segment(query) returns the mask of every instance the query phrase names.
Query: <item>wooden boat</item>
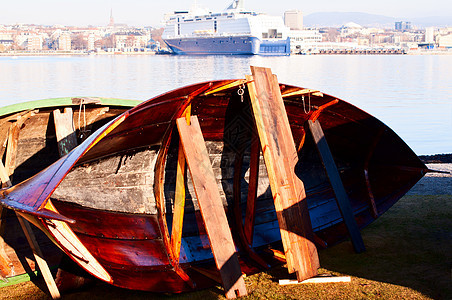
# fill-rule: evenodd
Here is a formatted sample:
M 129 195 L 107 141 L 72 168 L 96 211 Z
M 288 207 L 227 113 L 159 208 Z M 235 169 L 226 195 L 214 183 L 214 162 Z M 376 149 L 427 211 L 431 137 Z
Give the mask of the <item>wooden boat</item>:
M 106 98 L 72 98 L 66 97 L 40 100 L 14 104 L 0 108 L 0 155 L 13 184 L 21 182 L 33 176 L 60 159 L 54 121 L 53 111 L 59 109 L 70 109 L 74 111 L 73 120 L 77 140 L 83 140 L 90 134 L 118 115 L 138 104 L 140 101 Z M 35 263 L 32 253 L 13 211 L 1 210 L 0 206 L 0 279 L 5 278 L 5 282 L 0 281 L 0 287 L 7 284 L 27 280 L 35 269 Z M 63 254 L 41 231 L 36 231 L 36 237 L 51 266 L 57 266 Z
M 211 166 L 239 255 L 242 272 L 251 273 L 274 262 L 278 257 L 276 249 L 281 242 L 281 235 L 270 187 L 269 177 L 259 145 L 256 127 L 251 110 L 249 93 L 254 82 L 252 78 L 233 80 L 218 80 L 194 84 L 171 91 L 142 103 L 119 116 L 88 137 L 81 145 L 37 175 L 9 189 L 2 190 L 0 200 L 4 206 L 15 210 L 46 233 L 65 253 L 91 274 L 116 286 L 132 289 L 162 292 L 183 292 L 212 285 L 219 276 L 215 272 L 214 257 L 201 213 L 193 177 L 188 176 L 182 190 L 186 192 L 183 218 L 179 215 L 180 207 L 176 193 L 179 153 L 179 138 L 176 120 L 191 115 L 194 121 L 198 120 L 210 161 L 201 160 L 196 163 L 207 170 Z M 319 121 L 350 203 L 353 219 L 359 228 L 366 226 L 386 211 L 416 183 L 427 170 L 425 166 L 405 143 L 389 128 L 374 117 L 346 102 L 318 91 L 279 83 L 279 87 L 298 154 L 298 161 L 294 171 L 304 184 L 314 238 L 318 246 L 327 247 L 345 239 L 349 232 L 336 202 L 337 197 L 328 177 L 309 126 L 312 121 Z M 179 249 L 173 238 L 176 229 L 182 232 Z M 274 119 L 275 126 L 281 121 Z

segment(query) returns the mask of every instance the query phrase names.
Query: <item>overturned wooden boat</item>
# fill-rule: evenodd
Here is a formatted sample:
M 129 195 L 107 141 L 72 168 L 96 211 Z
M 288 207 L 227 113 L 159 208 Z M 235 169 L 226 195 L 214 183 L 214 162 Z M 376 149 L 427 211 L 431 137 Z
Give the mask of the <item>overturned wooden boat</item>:
M 76 98 L 67 97 L 38 100 L 14 104 L 0 108 L 0 157 L 13 184 L 21 182 L 33 176 L 60 159 L 57 134 L 55 129 L 54 110 L 59 112 L 64 109 L 73 111 L 72 117 L 74 126 L 74 138 L 78 143 L 123 112 L 137 105 L 141 101 L 109 98 L 80 97 Z M 14 213 L 0 208 L 0 278 L 6 281 L 0 281 L 0 286 L 29 279 L 30 274 L 35 271 L 35 261 Z M 63 254 L 41 231 L 36 231 L 36 238 L 50 266 L 57 266 Z
M 219 223 L 218 234 L 222 234 L 224 222 L 220 217 L 208 220 L 208 209 L 202 208 L 208 201 L 202 192 L 212 190 L 212 184 L 200 184 L 212 179 L 226 213 L 239 258 L 242 272 L 251 273 L 271 264 L 282 255 L 273 255 L 289 230 L 283 231 L 280 216 L 296 207 L 280 207 L 273 189 L 275 173 L 284 168 L 297 175 L 291 182 L 281 184 L 282 188 L 297 185 L 295 181 L 301 179 L 307 196 L 295 195 L 294 203 L 305 203 L 310 213 L 290 222 L 308 223 L 306 233 L 293 233 L 315 241 L 318 246 L 327 247 L 351 235 L 352 222 L 359 228 L 366 226 L 386 211 L 420 179 L 427 169 L 407 145 L 386 125 L 353 105 L 315 90 L 277 83 L 267 69 L 253 68 L 253 77 L 236 80 L 216 80 L 183 87 L 151 99 L 122 114 L 88 137 L 81 145 L 34 177 L 1 192 L 1 204 L 16 211 L 43 231 L 69 256 L 92 275 L 119 287 L 160 292 L 181 292 L 211 286 L 220 278 L 225 285 L 224 272 L 228 265 L 215 272 L 219 246 L 213 244 L 215 221 Z M 291 136 L 281 134 L 276 149 L 271 149 L 261 134 L 278 127 L 283 121 L 290 125 Z M 295 156 L 273 166 L 277 171 L 269 169 L 267 154 L 283 152 L 279 145 L 295 144 Z M 283 98 L 286 112 L 268 110 L 256 111 L 253 101 L 263 98 L 272 101 L 275 95 Z M 346 197 L 351 216 L 347 216 L 337 198 Z M 270 88 L 266 91 L 259 78 L 266 77 L 270 85 L 275 82 L 277 90 Z M 186 158 L 191 176 L 184 175 L 185 164 L 179 162 Z M 345 189 L 341 196 L 334 186 L 339 184 Z M 256 121 L 258 112 L 267 125 Z M 328 163 L 328 152 L 335 162 Z M 328 150 L 318 144 L 328 143 Z M 194 156 L 190 149 L 201 151 Z M 338 176 L 327 170 L 333 167 Z M 212 203 L 212 211 L 218 212 Z

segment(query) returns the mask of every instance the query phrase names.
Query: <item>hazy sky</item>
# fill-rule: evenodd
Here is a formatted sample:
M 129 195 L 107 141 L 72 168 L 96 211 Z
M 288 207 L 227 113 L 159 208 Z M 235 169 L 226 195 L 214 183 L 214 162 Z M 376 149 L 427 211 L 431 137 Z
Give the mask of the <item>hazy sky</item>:
M 110 9 L 113 9 L 113 15 L 116 23 L 126 23 L 130 25 L 144 25 L 159 26 L 164 14 L 176 10 L 188 10 L 195 1 L 191 0 L 184 1 L 180 0 L 157 1 L 143 0 L 0 0 L 0 24 L 29 23 L 51 25 L 55 24 L 70 25 L 106 25 L 109 21 Z M 372 1 L 354 0 L 317 0 L 313 1 L 289 0 L 245 0 L 245 7 L 249 10 L 275 15 L 282 15 L 285 10 L 294 9 L 302 10 L 304 15 L 316 12 L 338 11 L 345 12 L 363 12 L 395 17 L 448 16 L 452 16 L 452 0 L 376 0 Z M 212 11 L 221 11 L 230 4 L 231 0 L 198 0 L 198 5 L 208 8 Z

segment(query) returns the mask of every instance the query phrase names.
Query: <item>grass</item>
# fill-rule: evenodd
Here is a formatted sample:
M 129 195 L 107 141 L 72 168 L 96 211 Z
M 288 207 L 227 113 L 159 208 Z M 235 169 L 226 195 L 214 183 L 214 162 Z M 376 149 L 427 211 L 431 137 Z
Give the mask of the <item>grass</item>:
M 347 241 L 325 250 L 319 251 L 321 266 L 320 273 L 351 276 L 352 283 L 309 284 L 286 286 L 280 286 L 277 280 L 291 278 L 284 267 L 279 267 L 245 278 L 249 295 L 242 299 L 452 299 L 452 277 L 451 273 L 452 255 L 452 196 L 405 196 L 383 216 L 361 232 L 367 248 L 366 253 L 354 254 L 351 243 Z M 171 300 L 178 299 L 224 299 L 221 286 L 202 291 L 177 295 L 147 293 L 120 289 L 101 283 L 83 291 L 65 295 L 64 299 L 142 299 L 146 298 Z M 1 289 L 0 299 L 50 299 L 42 282 L 27 282 Z

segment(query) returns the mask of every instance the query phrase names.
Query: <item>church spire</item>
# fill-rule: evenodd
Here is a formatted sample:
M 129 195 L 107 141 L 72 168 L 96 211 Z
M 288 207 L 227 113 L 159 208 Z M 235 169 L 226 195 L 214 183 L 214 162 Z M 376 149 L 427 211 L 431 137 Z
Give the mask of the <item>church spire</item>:
M 114 26 L 114 20 L 112 11 L 112 7 L 111 9 L 110 14 L 110 19 L 109 26 Z

